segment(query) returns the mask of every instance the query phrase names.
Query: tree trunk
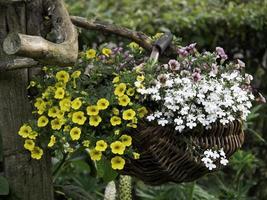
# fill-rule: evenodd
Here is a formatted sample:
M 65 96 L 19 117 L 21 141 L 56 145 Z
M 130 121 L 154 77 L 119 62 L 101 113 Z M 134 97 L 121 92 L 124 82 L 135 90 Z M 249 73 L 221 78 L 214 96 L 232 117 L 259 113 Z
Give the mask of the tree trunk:
M 4 176 L 6 177 L 10 185 L 11 195 L 6 199 L 37 200 L 53 200 L 53 189 L 51 171 L 51 160 L 49 155 L 45 155 L 40 161 L 32 160 L 28 152 L 23 147 L 23 141 L 17 134 L 19 127 L 31 117 L 31 107 L 27 97 L 27 92 L 26 88 L 29 82 L 30 77 L 33 73 L 33 69 L 22 69 L 14 71 L 7 71 L 3 72 L 0 68 L 0 131 L 2 135 L 3 145 Z M 12 1 L 8 0 L 0 4 L 0 65 L 15 58 L 16 57 L 8 56 L 3 53 L 2 44 L 4 39 L 9 32 L 17 32 L 32 35 L 42 35 L 44 31 L 43 22 L 44 18 L 43 13 L 43 5 L 42 0 L 36 0 L 26 1 L 20 0 Z

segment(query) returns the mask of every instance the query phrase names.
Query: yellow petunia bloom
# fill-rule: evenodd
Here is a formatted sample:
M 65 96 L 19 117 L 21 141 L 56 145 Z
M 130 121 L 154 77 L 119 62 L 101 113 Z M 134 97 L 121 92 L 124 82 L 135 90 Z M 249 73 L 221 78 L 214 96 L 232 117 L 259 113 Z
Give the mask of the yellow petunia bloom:
M 60 88 L 61 87 L 65 89 L 66 87 L 66 83 L 62 82 L 58 82 L 55 84 L 55 88 Z
M 32 131 L 32 128 L 28 125 L 24 124 L 21 128 L 20 126 L 20 129 L 18 133 L 21 137 L 26 138 L 29 136 Z
M 40 98 L 37 98 L 34 104 L 35 107 L 38 108 L 43 104 L 45 103 L 43 99 L 39 97 Z
M 117 76 L 113 79 L 112 83 L 118 83 L 120 81 L 120 77 L 118 76 Z
M 130 98 L 126 95 L 124 95 L 120 97 L 119 96 L 118 101 L 119 105 L 123 106 L 127 106 L 130 102 Z
M 133 50 L 138 49 L 141 47 L 135 42 L 131 42 L 128 46 Z
M 80 138 L 81 133 L 81 129 L 77 127 L 75 127 L 70 130 L 70 135 L 72 140 L 79 140 Z
M 101 117 L 97 115 L 98 116 L 90 116 L 89 121 L 89 125 L 96 127 L 97 127 L 102 120 L 102 118 Z
M 92 59 L 96 57 L 96 51 L 94 49 L 91 49 L 87 50 L 85 54 L 86 54 L 86 58 L 88 59 Z
M 88 106 L 87 109 L 87 115 L 91 116 L 95 116 L 98 115 L 99 111 L 99 110 L 98 106 L 92 105 L 94 106 Z
M 53 134 L 50 138 L 50 142 L 48 143 L 48 147 L 53 147 L 56 142 L 56 138 Z
M 47 117 L 45 116 L 41 116 L 38 118 L 37 125 L 39 127 L 45 127 L 48 123 L 49 121 Z
M 85 123 L 86 119 L 85 115 L 84 117 L 84 112 L 80 111 L 76 112 L 74 112 L 72 116 L 72 122 L 75 123 L 80 124 L 78 125 L 83 125 Z
M 51 121 L 51 126 L 52 130 L 60 130 L 64 123 L 62 122 L 64 121 L 57 118 Z
M 115 108 L 114 109 L 113 107 L 112 112 L 114 115 L 119 115 L 119 109 Z
M 137 78 L 138 83 L 139 82 L 143 82 L 145 78 L 144 75 L 138 75 Z
M 65 94 L 65 90 L 61 87 L 58 87 L 55 92 L 54 98 L 57 99 L 63 99 Z
M 135 117 L 136 113 L 133 109 L 128 109 L 124 111 L 123 110 L 123 114 L 122 118 L 125 120 L 131 120 Z
M 140 158 L 140 154 L 135 152 L 133 152 L 134 159 L 139 159 Z
M 57 118 L 63 120 L 65 113 L 64 111 L 60 110 L 59 109 L 57 116 Z
M 112 143 L 111 142 L 110 146 L 112 153 L 115 154 L 123 155 L 123 154 L 125 150 L 125 145 L 120 141 L 116 141 Z
M 31 152 L 31 156 L 33 159 L 37 159 L 37 160 L 41 159 L 41 158 L 43 154 L 43 150 L 39 147 L 35 146 Z
M 80 98 L 76 98 L 71 102 L 71 106 L 74 110 L 78 110 L 82 105 L 82 100 L 81 102 Z
M 110 122 L 112 126 L 120 125 L 121 123 L 121 118 L 117 116 L 113 116 L 112 118 L 111 116 Z
M 24 148 L 30 151 L 32 151 L 34 149 L 35 145 L 34 141 L 29 139 L 26 139 L 24 144 Z
M 58 114 L 59 110 L 60 109 L 56 106 L 53 107 L 48 110 L 48 116 L 54 118 L 56 118 Z
M 126 93 L 128 96 L 132 96 L 136 93 L 135 92 L 134 88 L 129 88 Z
M 148 109 L 147 111 L 146 107 L 142 107 L 137 110 L 138 112 L 138 116 L 141 118 L 145 117 L 148 113 Z
M 128 147 L 132 145 L 132 137 L 128 135 L 122 135 L 120 138 L 120 139 L 124 145 Z
M 121 97 L 119 96 L 123 96 L 126 90 L 126 84 L 124 83 L 119 83 L 121 84 L 117 85 L 114 91 L 114 93 L 115 95 Z
M 69 80 L 69 73 L 63 70 L 60 71 L 56 73 L 56 79 L 59 81 L 63 81 L 61 82 L 67 83 Z
M 42 93 L 42 97 L 48 99 L 49 99 L 50 95 L 51 97 L 55 90 L 55 88 L 51 86 L 48 86 L 46 90 L 44 90 L 46 91 Z
M 90 144 L 90 140 L 84 140 L 82 143 L 84 147 L 85 147 L 89 148 Z
M 93 149 L 89 151 L 89 154 L 91 158 L 93 161 L 97 161 L 101 160 L 102 154 L 102 152 L 100 151 L 98 151 L 94 149 Z
M 109 57 L 112 52 L 112 50 L 108 48 L 103 48 L 102 50 L 102 54 L 108 57 Z
M 39 134 L 35 131 L 33 131 L 29 133 L 28 138 L 32 139 L 36 139 L 36 138 L 38 135 Z
M 116 156 L 112 158 L 111 161 L 111 165 L 112 169 L 117 170 L 121 170 L 123 169 L 125 164 L 125 160 L 123 158 L 119 156 Z
M 59 102 L 60 110 L 67 112 L 69 112 L 71 107 L 71 100 L 69 98 L 65 98 L 63 99 Z
M 72 78 L 75 79 L 80 77 L 81 73 L 81 71 L 77 70 L 78 71 L 74 71 L 71 75 Z
M 108 146 L 106 142 L 104 140 L 100 140 L 96 142 L 96 145 L 95 150 L 100 151 L 102 152 L 106 150 Z
M 99 99 L 97 102 L 97 106 L 99 110 L 103 110 L 107 109 L 107 108 L 109 105 L 109 101 L 107 99 L 103 98 Z

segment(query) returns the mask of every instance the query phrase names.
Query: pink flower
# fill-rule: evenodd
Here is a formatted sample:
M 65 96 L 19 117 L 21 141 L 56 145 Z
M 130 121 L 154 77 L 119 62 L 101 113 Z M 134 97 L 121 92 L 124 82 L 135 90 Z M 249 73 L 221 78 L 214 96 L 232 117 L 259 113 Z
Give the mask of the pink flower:
M 225 60 L 229 57 L 225 54 L 225 53 L 224 49 L 221 47 L 216 47 L 216 51 L 219 57 Z
M 194 81 L 197 82 L 201 80 L 201 76 L 200 73 L 196 72 L 195 71 L 192 75 Z
M 172 71 L 178 71 L 180 68 L 180 64 L 177 60 L 171 59 L 171 61 L 170 59 L 168 63 L 170 68 Z

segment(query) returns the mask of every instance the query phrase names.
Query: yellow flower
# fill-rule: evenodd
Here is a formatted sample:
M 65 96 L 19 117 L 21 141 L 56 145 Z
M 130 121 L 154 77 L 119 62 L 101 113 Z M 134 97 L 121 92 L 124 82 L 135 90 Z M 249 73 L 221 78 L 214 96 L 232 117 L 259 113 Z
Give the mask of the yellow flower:
M 112 112 L 114 115 L 119 115 L 119 109 L 115 108 L 114 109 L 113 107 Z
M 75 127 L 71 129 L 70 134 L 72 140 L 79 140 L 80 138 L 81 133 L 81 129 L 77 127 Z
M 139 159 L 140 158 L 140 154 L 135 152 L 133 152 L 134 159 Z
M 53 107 L 48 110 L 48 116 L 54 118 L 56 118 L 58 114 L 59 110 L 60 109 L 56 106 Z
M 113 79 L 112 83 L 118 83 L 120 81 L 120 77 L 118 76 L 117 76 Z
M 90 116 L 89 120 L 89 124 L 92 126 L 93 126 L 97 127 L 102 120 L 100 116 L 96 115 L 98 116 Z
M 132 88 L 129 88 L 126 93 L 128 96 L 133 96 L 135 92 L 136 91 Z
M 138 120 L 137 117 L 135 117 L 132 119 L 132 123 L 137 123 Z
M 55 88 L 51 86 L 48 86 L 44 93 L 42 93 L 42 97 L 47 99 L 51 96 L 49 95 L 52 95 L 53 92 L 54 94 Z
M 69 79 L 69 73 L 63 70 L 60 71 L 56 73 L 56 79 L 59 81 L 63 81 L 61 82 L 67 83 Z
M 135 49 L 139 49 L 140 46 L 135 42 L 131 42 L 128 46 L 133 50 Z
M 78 123 L 76 124 L 83 125 L 85 123 L 86 119 L 85 115 L 84 117 L 84 112 L 80 111 L 76 112 L 74 112 L 72 116 L 72 119 L 73 123 Z
M 119 83 L 121 84 L 117 85 L 114 91 L 114 93 L 116 96 L 120 96 L 119 97 L 124 95 L 126 88 L 126 84 L 124 83 Z
M 139 82 L 143 82 L 145 78 L 144 75 L 138 75 L 137 78 L 138 83 Z
M 128 147 L 131 146 L 132 142 L 132 137 L 128 135 L 122 135 L 120 138 L 120 139 L 124 145 Z
M 119 105 L 123 106 L 127 106 L 130 102 L 130 98 L 126 95 L 122 95 L 124 96 L 120 96 L 118 99 Z
M 77 70 L 78 71 L 74 71 L 71 75 L 72 78 L 75 79 L 80 77 L 81 73 L 81 71 Z
M 102 152 L 100 151 L 98 151 L 94 149 L 93 149 L 89 151 L 89 154 L 92 160 L 97 161 L 101 160 L 102 154 Z
M 69 98 L 66 98 L 62 99 L 59 103 L 59 105 L 61 110 L 66 112 L 70 111 L 71 105 L 71 100 Z
M 89 148 L 90 142 L 89 140 L 84 140 L 82 143 L 84 147 L 85 147 Z
M 34 104 L 35 107 L 38 108 L 44 103 L 45 103 L 43 99 L 39 97 L 40 98 L 37 98 Z
M 137 110 L 138 112 L 138 116 L 141 118 L 145 117 L 148 113 L 148 109 L 147 111 L 146 107 L 142 107 Z
M 24 144 L 24 148 L 31 151 L 34 149 L 35 145 L 34 141 L 29 139 L 26 139 Z
M 37 160 L 41 159 L 41 158 L 43 154 L 43 150 L 39 147 L 35 146 L 31 152 L 31 156 L 33 159 L 37 159 Z
M 38 112 L 39 115 L 43 114 L 46 108 L 46 104 L 47 105 L 45 101 L 41 98 L 37 98 L 35 102 L 34 106 L 37 108 Z
M 96 145 L 95 150 L 100 151 L 102 152 L 106 150 L 108 146 L 106 142 L 104 140 L 100 140 L 96 142 Z
M 55 88 L 57 88 L 61 87 L 65 89 L 66 88 L 66 84 L 63 82 L 58 82 L 55 84 Z
M 115 170 L 121 170 L 123 169 L 125 164 L 125 160 L 121 157 L 120 156 L 116 156 L 112 158 L 111 161 L 111 167 Z
M 134 110 L 132 109 L 128 109 L 124 111 L 123 112 L 123 117 L 121 117 L 125 120 L 132 120 L 135 116 L 136 114 Z
M 57 99 L 63 99 L 65 94 L 65 90 L 61 87 L 58 87 L 55 92 L 54 98 Z
M 51 128 L 54 130 L 60 130 L 63 124 L 64 124 L 63 121 L 57 118 L 51 121 Z
M 97 102 L 97 106 L 99 110 L 105 110 L 109 105 L 109 101 L 107 99 L 103 98 L 99 99 Z
M 108 56 L 112 53 L 111 49 L 107 48 L 103 48 L 102 50 L 102 54 L 103 54 L 108 57 L 110 57 Z
M 57 116 L 58 119 L 62 119 L 63 120 L 65 113 L 64 111 L 60 110 L 59 109 Z
M 49 121 L 47 117 L 45 116 L 41 116 L 38 118 L 37 125 L 39 127 L 45 127 L 48 123 Z
M 86 57 L 87 59 L 91 59 L 95 58 L 96 54 L 96 51 L 94 49 L 90 49 L 86 51 Z
M 112 153 L 115 154 L 123 155 L 123 154 L 125 150 L 125 145 L 120 141 L 116 141 L 112 143 L 111 142 L 110 146 Z
M 18 133 L 21 137 L 26 138 L 29 136 L 32 131 L 32 128 L 28 125 L 24 124 L 21 128 L 20 126 L 20 129 Z
M 92 105 L 94 106 L 88 106 L 87 109 L 87 114 L 90 116 L 94 116 L 98 115 L 99 111 L 99 110 L 98 106 Z
M 56 138 L 53 134 L 50 138 L 50 142 L 48 143 L 48 147 L 53 147 L 56 142 Z
M 82 105 L 82 100 L 81 102 L 80 98 L 78 98 L 74 99 L 71 103 L 71 106 L 73 109 L 78 110 Z
M 63 131 L 65 132 L 69 132 L 71 128 L 71 126 L 67 125 L 65 126 L 64 127 Z
M 36 139 L 36 138 L 38 135 L 39 134 L 35 131 L 33 131 L 29 133 L 28 138 L 32 139 Z
M 71 147 L 67 147 L 66 150 L 68 153 L 73 153 L 74 151 L 75 150 Z
M 112 118 L 111 116 L 110 122 L 112 126 L 120 125 L 121 123 L 121 118 L 117 116 L 113 116 Z

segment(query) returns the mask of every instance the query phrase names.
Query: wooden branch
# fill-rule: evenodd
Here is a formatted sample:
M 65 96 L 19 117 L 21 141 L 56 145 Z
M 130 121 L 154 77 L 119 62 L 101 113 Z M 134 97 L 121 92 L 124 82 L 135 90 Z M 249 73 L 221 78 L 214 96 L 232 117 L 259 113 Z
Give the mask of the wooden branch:
M 135 42 L 148 51 L 151 51 L 153 46 L 153 42 L 150 37 L 145 34 L 142 32 L 136 31 L 122 27 L 116 25 L 108 24 L 102 22 L 90 21 L 85 18 L 77 16 L 71 16 L 71 20 L 72 22 L 75 26 L 89 30 L 95 30 L 106 33 L 114 34 L 131 40 Z M 173 44 L 171 44 L 169 48 L 167 48 L 164 54 L 166 56 L 172 57 L 176 57 L 177 55 L 177 47 Z
M 19 69 L 28 68 L 36 67 L 39 63 L 36 61 L 30 58 L 17 58 L 13 60 L 4 61 L 0 62 L 0 71 L 6 71 Z
M 141 32 L 135 31 L 122 27 L 117 26 L 115 25 L 102 23 L 94 21 L 90 21 L 82 17 L 76 16 L 71 16 L 71 19 L 72 23 L 78 27 L 91 30 L 96 30 L 107 33 L 115 34 L 120 36 L 131 40 L 137 43 L 142 47 L 145 49 L 150 50 L 152 50 L 152 40 L 145 34 Z
M 35 59 L 41 63 L 54 65 L 65 66 L 73 64 L 77 60 L 78 54 L 78 38 L 77 31 L 74 26 L 71 22 L 70 18 L 62 0 L 53 1 L 51 0 L 44 0 L 44 4 L 51 19 L 54 33 L 57 37 L 55 43 L 49 41 L 39 36 L 33 36 L 17 33 L 10 33 L 5 39 L 3 43 L 3 48 L 5 52 L 9 55 L 16 55 Z

